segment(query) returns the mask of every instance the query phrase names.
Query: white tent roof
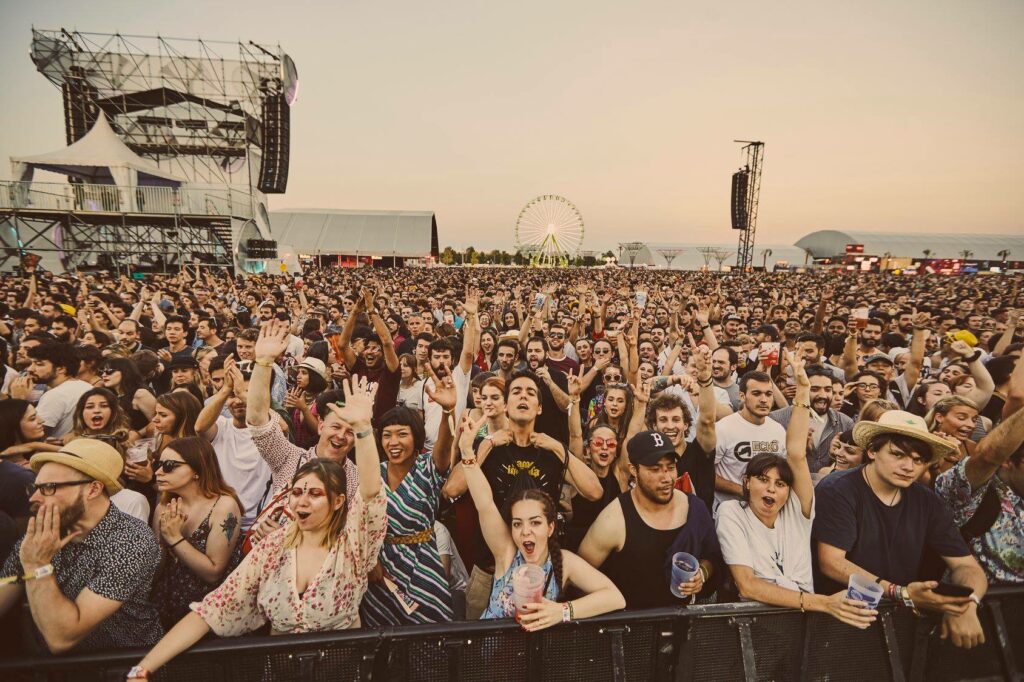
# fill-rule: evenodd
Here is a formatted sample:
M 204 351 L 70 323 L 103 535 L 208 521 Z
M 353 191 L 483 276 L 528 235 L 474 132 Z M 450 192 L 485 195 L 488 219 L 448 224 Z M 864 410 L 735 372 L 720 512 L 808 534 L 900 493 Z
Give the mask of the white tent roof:
M 183 184 L 186 180 L 162 169 L 154 163 L 135 154 L 110 127 L 105 115 L 100 114 L 92 128 L 86 135 L 66 148 L 34 156 L 11 157 L 15 180 L 21 179 L 29 169 L 38 169 L 80 177 L 91 183 L 109 184 L 126 170 L 138 173 L 138 185 L 152 185 Z
M 280 244 L 288 244 L 303 254 L 342 254 L 368 256 L 424 258 L 437 252 L 437 227 L 434 213 L 429 211 L 343 210 L 334 209 L 276 210 L 270 214 L 271 229 L 274 239 Z

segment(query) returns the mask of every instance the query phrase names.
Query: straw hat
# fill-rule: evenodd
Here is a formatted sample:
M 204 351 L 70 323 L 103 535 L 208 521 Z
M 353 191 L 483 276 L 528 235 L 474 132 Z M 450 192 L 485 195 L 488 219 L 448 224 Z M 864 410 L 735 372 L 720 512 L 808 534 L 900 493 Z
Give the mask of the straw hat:
M 865 447 L 878 435 L 887 434 L 896 434 L 910 437 L 923 442 L 929 446 L 932 455 L 929 465 L 959 450 L 957 445 L 941 437 L 929 432 L 924 418 L 904 411 L 892 410 L 882 414 L 877 422 L 858 422 L 853 429 L 853 438 L 856 444 Z
M 118 480 L 123 470 L 123 458 L 115 448 L 99 440 L 87 438 L 78 438 L 63 446 L 59 452 L 45 452 L 34 455 L 30 460 L 30 466 L 37 474 L 44 463 L 51 462 L 59 463 L 77 470 L 83 474 L 104 484 L 107 494 L 112 496 L 123 489 Z
M 325 380 L 328 380 L 328 375 L 325 363 L 319 359 L 314 357 L 307 357 L 297 366 L 300 368 L 304 368 L 317 374 Z

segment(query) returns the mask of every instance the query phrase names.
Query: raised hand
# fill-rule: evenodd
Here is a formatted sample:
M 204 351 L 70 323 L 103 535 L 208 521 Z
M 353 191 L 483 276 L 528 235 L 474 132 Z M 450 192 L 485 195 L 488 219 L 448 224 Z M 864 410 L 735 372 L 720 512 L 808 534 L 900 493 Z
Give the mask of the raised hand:
M 301 388 L 296 387 L 289 390 L 285 399 L 284 407 L 288 409 L 303 409 L 306 407 L 306 403 L 304 393 Z
M 431 399 L 440 406 L 445 411 L 450 411 L 454 409 L 457 403 L 458 394 L 451 374 L 444 365 L 440 369 L 440 375 L 436 373 L 430 363 L 427 363 L 428 371 L 433 382 L 424 384 L 424 390 Z
M 565 449 L 562 443 L 545 433 L 535 431 L 530 434 L 530 443 L 532 446 L 547 450 L 559 457 L 559 459 L 564 461 L 565 455 Z
M 74 531 L 61 538 L 61 524 L 60 513 L 55 504 L 43 504 L 39 509 L 34 517 L 29 518 L 26 532 L 19 551 L 19 556 L 23 568 L 27 571 L 33 571 L 50 563 L 57 552 L 81 532 Z
M 479 309 L 480 290 L 468 285 L 466 292 L 466 297 L 463 303 L 464 311 L 468 314 L 474 314 L 478 313 Z
M 582 379 L 586 370 L 580 365 L 578 376 L 571 371 L 567 375 L 568 389 L 568 393 L 570 397 L 578 398 L 581 394 L 582 390 Z
M 377 383 L 369 382 L 366 377 L 353 374 L 349 380 L 341 382 L 344 398 L 344 404 L 330 403 L 326 406 L 339 417 L 350 424 L 356 430 L 362 430 L 370 425 L 373 414 L 374 399 L 377 391 Z
M 790 351 L 786 351 L 785 354 L 787 362 L 792 368 L 794 377 L 796 381 L 796 386 L 809 389 L 810 383 L 805 369 L 806 361 L 800 356 Z
M 954 353 L 962 357 L 968 357 L 972 355 L 974 351 L 968 343 L 962 340 L 955 340 L 950 346 L 950 350 Z
M 260 333 L 255 346 L 255 356 L 257 361 L 268 362 L 274 362 L 285 353 L 288 346 L 290 333 L 288 322 L 281 320 L 273 319 L 261 325 Z

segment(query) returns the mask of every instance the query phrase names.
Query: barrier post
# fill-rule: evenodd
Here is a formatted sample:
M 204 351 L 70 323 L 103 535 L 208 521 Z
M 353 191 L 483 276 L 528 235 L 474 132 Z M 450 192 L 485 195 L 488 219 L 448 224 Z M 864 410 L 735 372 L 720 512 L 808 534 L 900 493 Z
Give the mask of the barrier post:
M 751 629 L 752 618 L 742 617 L 736 617 L 729 620 L 735 625 L 738 631 L 741 649 L 741 657 L 745 682 L 757 682 L 757 675 L 755 653 Z
M 1018 673 L 1016 664 L 1003 613 L 1000 600 L 996 598 L 988 601 L 986 605 L 992 616 L 993 626 L 997 636 L 997 643 L 1000 653 L 1005 674 L 1008 679 L 1018 679 Z

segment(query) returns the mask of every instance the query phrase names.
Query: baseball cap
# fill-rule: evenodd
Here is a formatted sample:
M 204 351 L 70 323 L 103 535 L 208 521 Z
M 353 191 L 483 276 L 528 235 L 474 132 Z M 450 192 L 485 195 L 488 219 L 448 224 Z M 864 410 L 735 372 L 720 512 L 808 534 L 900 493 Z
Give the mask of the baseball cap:
M 198 369 L 199 365 L 197 361 L 192 356 L 176 355 L 172 359 L 168 365 L 168 369 L 187 368 Z
M 873 362 L 880 361 L 884 362 L 890 365 L 894 364 L 893 360 L 887 354 L 883 353 L 875 353 L 865 358 L 863 365 L 866 366 L 865 367 Z
M 630 463 L 636 465 L 653 465 L 666 456 L 676 457 L 675 450 L 667 436 L 659 432 L 647 430 L 639 432 L 630 439 L 626 445 Z

